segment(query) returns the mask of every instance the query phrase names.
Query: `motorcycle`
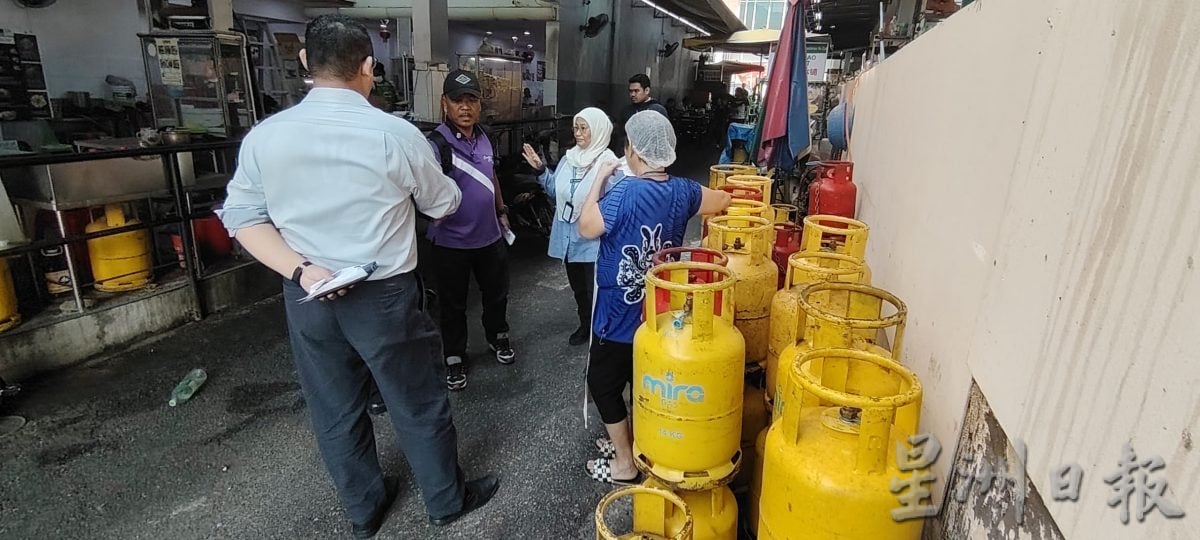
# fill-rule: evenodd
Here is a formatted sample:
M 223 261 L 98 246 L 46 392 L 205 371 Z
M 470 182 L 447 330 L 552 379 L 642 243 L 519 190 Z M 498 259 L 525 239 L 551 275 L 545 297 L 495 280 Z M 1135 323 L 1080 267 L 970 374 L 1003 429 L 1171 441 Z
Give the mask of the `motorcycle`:
M 519 237 L 522 233 L 535 235 L 541 238 L 549 238 L 554 217 L 555 205 L 539 181 L 537 173 L 530 168 L 520 153 L 513 155 L 500 156 L 497 168 L 502 197 L 509 209 L 509 222 L 514 231 Z M 523 138 L 530 144 L 541 151 L 549 163 L 550 151 L 550 140 L 555 130 L 545 130 Z

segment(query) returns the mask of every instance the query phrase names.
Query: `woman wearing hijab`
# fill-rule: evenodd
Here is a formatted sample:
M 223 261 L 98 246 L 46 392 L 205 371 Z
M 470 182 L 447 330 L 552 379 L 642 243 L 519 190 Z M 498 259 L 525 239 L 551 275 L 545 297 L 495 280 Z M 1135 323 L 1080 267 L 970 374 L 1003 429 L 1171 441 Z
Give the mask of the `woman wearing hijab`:
M 579 328 L 569 337 L 569 344 L 575 346 L 587 343 L 590 336 L 594 273 L 599 245 L 598 240 L 584 238 L 579 234 L 577 223 L 600 166 L 605 163 L 618 161 L 609 148 L 612 125 L 606 114 L 599 109 L 590 107 L 582 110 L 573 118 L 573 131 L 576 145 L 567 151 L 556 170 L 549 168 L 530 145 L 524 145 L 524 156 L 531 167 L 540 172 L 539 179 L 543 187 L 556 201 L 556 210 L 547 254 L 564 262 L 568 278 L 577 306 Z

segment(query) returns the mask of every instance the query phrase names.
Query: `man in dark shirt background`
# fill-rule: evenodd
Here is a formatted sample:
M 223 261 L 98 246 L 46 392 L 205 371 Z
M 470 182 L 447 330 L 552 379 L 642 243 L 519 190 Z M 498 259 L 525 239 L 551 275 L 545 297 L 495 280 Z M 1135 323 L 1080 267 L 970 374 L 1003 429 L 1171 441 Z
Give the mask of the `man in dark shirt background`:
M 625 108 L 614 131 L 617 133 L 612 137 L 613 151 L 619 155 L 623 155 L 625 142 L 625 124 L 634 114 L 647 110 L 658 112 L 669 119 L 670 115 L 666 108 L 651 96 L 651 82 L 647 75 L 639 73 L 632 76 L 629 80 L 628 92 L 631 104 Z

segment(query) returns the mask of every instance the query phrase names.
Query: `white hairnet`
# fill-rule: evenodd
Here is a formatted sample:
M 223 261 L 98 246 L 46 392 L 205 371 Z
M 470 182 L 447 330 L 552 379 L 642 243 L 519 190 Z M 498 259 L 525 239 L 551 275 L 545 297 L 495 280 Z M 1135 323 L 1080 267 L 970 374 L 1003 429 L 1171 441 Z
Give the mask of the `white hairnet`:
M 653 168 L 665 168 L 675 162 L 676 158 L 675 150 L 677 139 L 673 128 L 668 119 L 660 113 L 651 110 L 647 110 L 634 114 L 627 122 L 625 128 L 628 140 L 634 152 L 648 165 Z

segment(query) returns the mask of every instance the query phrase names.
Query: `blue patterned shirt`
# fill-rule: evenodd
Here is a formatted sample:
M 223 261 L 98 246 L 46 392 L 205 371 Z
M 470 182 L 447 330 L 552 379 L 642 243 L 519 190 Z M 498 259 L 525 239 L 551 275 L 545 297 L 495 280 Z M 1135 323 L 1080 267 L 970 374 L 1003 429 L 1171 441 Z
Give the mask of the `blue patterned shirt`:
M 699 211 L 702 195 L 701 185 L 689 179 L 672 176 L 665 182 L 627 176 L 615 185 L 599 203 L 606 231 L 601 238 L 596 273 L 597 296 L 592 328 L 597 335 L 607 341 L 631 343 L 641 320 L 645 272 L 650 268 L 653 257 L 661 249 L 683 245 L 688 220 Z

